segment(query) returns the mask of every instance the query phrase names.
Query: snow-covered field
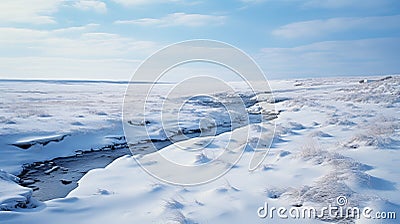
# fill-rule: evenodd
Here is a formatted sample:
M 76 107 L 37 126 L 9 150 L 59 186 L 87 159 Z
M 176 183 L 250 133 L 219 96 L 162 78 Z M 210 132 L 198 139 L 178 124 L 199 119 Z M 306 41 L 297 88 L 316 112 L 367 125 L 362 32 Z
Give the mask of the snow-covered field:
M 194 165 L 212 160 L 229 140 L 226 135 L 238 133 L 233 141 L 238 145 L 247 145 L 248 137 L 239 133 L 245 128 L 250 128 L 251 140 L 269 143 L 268 136 L 259 133 L 263 130 L 271 130 L 271 126 L 275 121 L 276 127 L 270 150 L 261 166 L 253 171 L 247 170 L 254 151 L 245 150 L 240 160 L 229 172 L 212 182 L 202 185 L 186 187 L 167 184 L 152 177 L 137 164 L 135 158 L 145 158 L 148 167 L 157 166 L 152 154 L 145 150 L 139 154 L 120 157 L 103 169 L 90 170 L 79 182 L 79 186 L 63 198 L 41 202 L 31 197 L 32 190 L 18 185 L 16 176 L 20 173 L 24 164 L 78 154 L 86 150 L 97 150 L 105 146 L 123 142 L 122 115 L 122 102 L 127 83 L 49 81 L 45 82 L 24 81 L 0 81 L 0 170 L 0 223 L 213 223 L 278 223 L 283 222 L 306 223 L 319 222 L 366 223 L 398 223 L 397 219 L 391 220 L 330 218 L 326 215 L 319 219 L 281 219 L 275 211 L 273 220 L 268 217 L 261 219 L 256 211 L 267 202 L 269 207 L 302 208 L 312 206 L 316 208 L 337 204 L 337 197 L 344 196 L 348 200 L 345 206 L 372 207 L 371 217 L 377 212 L 400 212 L 400 173 L 397 168 L 400 161 L 400 75 L 385 79 L 381 77 L 368 77 L 367 82 L 359 83 L 362 78 L 327 78 L 296 80 L 270 80 L 275 100 L 260 95 L 256 97 L 242 93 L 252 122 L 243 126 L 240 119 L 232 124 L 236 129 L 232 131 L 225 124 L 228 117 L 218 104 L 209 99 L 196 98 L 184 108 L 180 127 L 190 138 L 186 140 L 175 131 L 174 125 L 168 130 L 160 130 L 160 122 L 150 117 L 150 121 L 129 120 L 138 142 L 148 140 L 143 131 L 143 125 L 151 126 L 149 135 L 153 140 L 162 141 L 168 135 L 174 136 L 178 142 L 159 150 L 165 155 L 190 165 Z M 210 137 L 195 135 L 200 121 L 205 118 L 214 120 L 215 124 L 204 123 L 205 129 L 214 130 L 217 135 L 213 144 L 208 145 L 193 158 L 177 150 L 176 144 L 195 147 Z M 269 116 L 268 121 L 260 122 L 258 113 Z M 150 100 L 156 109 L 159 101 L 155 98 Z

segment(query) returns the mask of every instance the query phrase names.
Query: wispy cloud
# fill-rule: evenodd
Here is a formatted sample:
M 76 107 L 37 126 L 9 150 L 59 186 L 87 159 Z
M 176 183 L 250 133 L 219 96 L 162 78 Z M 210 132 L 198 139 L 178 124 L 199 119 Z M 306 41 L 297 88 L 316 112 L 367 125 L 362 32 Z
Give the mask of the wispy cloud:
M 105 59 L 81 59 L 62 57 L 24 56 L 26 57 L 9 57 L 0 59 L 0 67 L 2 68 L 0 72 L 0 77 L 14 79 L 15 77 L 29 79 L 90 79 L 97 80 L 101 79 L 104 80 L 108 79 L 115 80 L 129 80 L 132 74 L 141 61 L 132 59 L 111 59 L 113 58 Z
M 256 61 L 260 63 L 266 73 L 272 78 L 282 78 L 312 76 L 325 76 L 330 75 L 335 76 L 342 75 L 360 75 L 383 74 L 396 73 L 400 72 L 399 68 L 397 55 L 400 50 L 400 38 L 376 38 L 374 39 L 366 39 L 346 41 L 326 41 L 290 48 L 266 48 L 262 49 L 262 53 L 256 56 Z
M 145 56 L 157 49 L 156 44 L 151 41 L 143 41 L 128 37 L 124 37 L 118 34 L 101 32 L 96 32 L 95 28 L 98 25 L 92 24 L 79 27 L 70 27 L 61 29 L 49 30 L 41 30 L 22 28 L 14 28 L 0 27 L 0 49 L 3 51 L 9 50 L 15 51 L 14 55 L 18 52 L 24 56 L 29 52 L 34 51 L 36 55 L 46 56 L 82 58 L 90 58 L 131 57 L 137 55 L 141 52 L 140 58 Z
M 155 4 L 161 3 L 178 2 L 183 2 L 183 0 L 112 0 L 115 2 L 121 4 L 125 6 L 136 6 L 140 5 Z
M 80 34 L 83 32 L 89 32 L 93 30 L 94 30 L 100 26 L 99 24 L 92 23 L 81 26 L 76 26 L 61 28 L 51 30 L 51 33 L 58 34 L 68 35 L 75 34 Z
M 0 7 L 1 11 L 0 16 L 0 23 L 10 23 L 8 22 L 17 23 L 42 24 L 55 23 L 55 19 L 50 15 L 59 9 L 58 8 L 63 4 L 63 0 L 37 0 L 29 2 L 22 0 L 0 0 Z
M 400 15 L 395 15 L 393 16 L 367 17 L 348 17 L 334 18 L 322 20 L 313 20 L 297 22 L 288 24 L 280 27 L 271 33 L 276 36 L 287 38 L 293 38 L 316 37 L 323 36 L 335 33 L 352 30 L 375 30 L 396 29 L 400 29 Z
M 133 24 L 145 26 L 165 26 L 163 27 L 172 26 L 184 26 L 195 27 L 209 25 L 221 25 L 225 22 L 226 16 L 220 16 L 200 14 L 188 14 L 180 12 L 178 13 L 173 13 L 161 18 L 145 18 L 133 20 L 119 20 L 114 22 L 117 24 Z
M 262 3 L 268 1 L 266 0 L 239 0 L 240 2 L 252 4 Z
M 0 27 L 0 51 L 3 55 L 0 64 L 1 71 L 0 76 L 12 78 L 16 75 L 32 78 L 49 77 L 57 78 L 80 77 L 96 78 L 107 77 L 119 79 L 129 78 L 140 60 L 144 58 L 159 48 L 157 43 L 150 41 L 139 40 L 113 33 L 100 32 L 96 30 L 98 26 L 97 24 L 89 24 L 84 26 L 72 27 L 50 30 L 43 30 L 27 28 Z
M 108 10 L 107 9 L 106 3 L 96 0 L 80 0 L 74 3 L 73 2 L 73 6 L 78 9 L 86 11 L 93 10 L 100 13 L 104 13 Z
M 397 0 L 378 0 L 380 1 L 374 0 L 350 0 L 352 1 L 346 0 L 308 0 L 303 3 L 303 6 L 311 8 L 323 8 L 330 9 L 351 8 L 376 8 L 385 7 L 396 1 Z

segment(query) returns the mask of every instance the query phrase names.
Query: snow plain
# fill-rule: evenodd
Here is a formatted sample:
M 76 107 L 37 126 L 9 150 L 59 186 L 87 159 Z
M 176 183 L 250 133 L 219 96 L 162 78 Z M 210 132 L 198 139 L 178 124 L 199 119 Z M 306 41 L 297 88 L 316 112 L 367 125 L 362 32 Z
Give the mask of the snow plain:
M 31 190 L 17 185 L 15 176 L 21 171 L 22 164 L 76 154 L 78 150 L 95 149 L 118 141 L 116 136 L 123 136 L 121 121 L 122 100 L 127 83 L 39 82 L 1 81 L 0 124 L 0 170 L 0 223 L 265 223 L 269 222 L 312 223 L 336 222 L 343 223 L 397 223 L 397 220 L 335 219 L 281 219 L 275 216 L 273 220 L 259 218 L 256 210 L 266 202 L 271 206 L 287 208 L 313 206 L 317 208 L 335 203 L 338 196 L 346 196 L 349 206 L 370 207 L 375 211 L 400 211 L 400 174 L 398 170 L 400 143 L 400 76 L 394 76 L 388 79 L 381 77 L 368 77 L 369 81 L 360 83 L 361 78 L 326 78 L 295 80 L 274 80 L 270 82 L 275 99 L 261 96 L 249 99 L 248 112 L 255 114 L 269 108 L 273 102 L 277 113 L 275 133 L 269 153 L 259 168 L 253 171 L 248 170 L 253 151 L 246 150 L 237 164 L 226 174 L 214 181 L 206 184 L 188 187 L 176 186 L 161 182 L 144 171 L 134 160 L 139 156 L 151 160 L 153 154 L 123 156 L 102 169 L 90 170 L 79 182 L 79 186 L 63 198 L 40 202 L 31 197 Z M 209 161 L 227 141 L 226 132 L 217 136 L 215 143 L 200 152 L 198 157 L 188 157 L 178 151 L 175 143 L 160 150 L 167 155 L 193 165 Z M 226 116 L 216 108 L 208 109 L 210 105 L 198 99 L 187 111 L 183 128 L 194 131 L 202 117 L 209 116 L 222 125 Z M 162 139 L 167 131 L 161 132 L 157 121 L 150 119 L 151 138 Z M 255 137 L 260 130 L 272 128 L 267 123 L 257 123 L 255 118 L 249 127 Z M 193 146 L 208 137 L 194 137 L 178 143 Z M 236 137 L 237 144 L 247 144 L 247 137 Z M 142 125 L 132 125 L 137 127 L 138 139 L 146 137 L 140 129 Z M 270 142 L 261 135 L 258 140 Z M 146 166 L 156 166 L 155 162 Z

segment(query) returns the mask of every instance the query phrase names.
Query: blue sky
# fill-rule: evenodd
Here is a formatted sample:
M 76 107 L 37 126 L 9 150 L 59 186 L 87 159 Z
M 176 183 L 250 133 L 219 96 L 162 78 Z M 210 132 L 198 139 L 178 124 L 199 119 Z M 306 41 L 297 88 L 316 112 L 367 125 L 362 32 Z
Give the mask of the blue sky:
M 243 50 L 255 59 L 269 79 L 329 76 L 356 76 L 400 73 L 400 1 L 396 0 L 235 0 L 228 1 L 146 0 L 40 0 L 26 1 L 22 0 L 0 0 L 0 78 L 35 79 L 83 79 L 128 80 L 141 62 L 155 51 L 172 43 L 189 39 L 213 39 L 229 43 Z

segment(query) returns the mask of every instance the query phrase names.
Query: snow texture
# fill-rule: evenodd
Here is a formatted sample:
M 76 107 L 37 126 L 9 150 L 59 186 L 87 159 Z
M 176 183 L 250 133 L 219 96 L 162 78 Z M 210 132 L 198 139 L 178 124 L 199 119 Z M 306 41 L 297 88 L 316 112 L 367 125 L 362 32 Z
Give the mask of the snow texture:
M 146 173 L 134 160 L 138 156 L 151 159 L 153 154 L 127 155 L 120 157 L 104 168 L 90 170 L 79 182 L 79 186 L 65 197 L 40 203 L 31 199 L 31 190 L 17 185 L 15 175 L 20 172 L 22 164 L 75 154 L 75 151 L 99 147 L 118 141 L 118 136 L 122 136 L 121 117 L 122 98 L 125 84 L 96 83 L 30 82 L 0 82 L 3 99 L 0 109 L 0 168 L 4 170 L 0 174 L 0 223 L 265 223 L 271 221 L 275 223 L 289 222 L 294 223 L 378 223 L 373 220 L 359 219 L 342 220 L 326 217 L 311 220 L 259 219 L 256 210 L 266 202 L 271 206 L 297 207 L 312 206 L 318 208 L 336 203 L 337 196 L 347 196 L 349 206 L 369 206 L 376 211 L 400 211 L 400 173 L 397 168 L 400 161 L 400 76 L 386 77 L 371 77 L 368 82 L 359 82 L 362 78 L 327 78 L 271 81 L 274 100 L 261 94 L 254 96 L 247 95 L 248 113 L 276 117 L 276 130 L 269 153 L 259 168 L 250 172 L 247 167 L 253 152 L 247 149 L 238 163 L 224 176 L 210 183 L 191 187 L 175 186 L 161 182 Z M 224 137 L 228 132 L 224 129 L 211 144 L 206 145 L 208 136 L 200 136 L 184 139 L 178 143 L 194 147 L 206 144 L 205 148 L 192 157 L 178 151 L 175 142 L 159 151 L 188 165 L 198 165 L 214 159 L 228 139 Z M 207 115 L 215 122 L 202 123 L 201 129 L 223 127 L 226 116 L 212 100 L 197 98 L 187 104 L 185 118 L 182 127 L 186 133 L 195 132 L 201 119 Z M 176 127 L 162 132 L 158 121 L 150 116 L 147 121 L 131 119 L 126 120 L 140 139 L 144 140 L 143 125 L 150 125 L 150 138 L 162 140 L 168 136 L 177 136 Z M 249 126 L 254 137 L 264 128 L 270 128 L 267 123 L 260 123 L 254 118 Z M 233 140 L 240 144 L 264 141 L 263 136 L 249 140 L 244 136 Z M 379 220 L 388 223 L 398 223 L 398 220 Z M 241 122 L 238 116 L 235 123 L 240 128 Z M 273 102 L 277 110 L 268 110 Z M 269 145 L 258 145 L 267 149 Z M 157 166 L 156 162 L 146 166 Z M 154 109 L 158 101 L 154 99 Z

